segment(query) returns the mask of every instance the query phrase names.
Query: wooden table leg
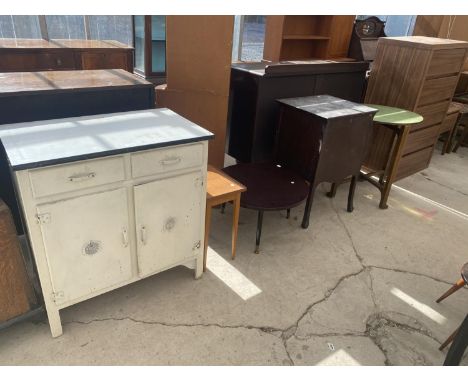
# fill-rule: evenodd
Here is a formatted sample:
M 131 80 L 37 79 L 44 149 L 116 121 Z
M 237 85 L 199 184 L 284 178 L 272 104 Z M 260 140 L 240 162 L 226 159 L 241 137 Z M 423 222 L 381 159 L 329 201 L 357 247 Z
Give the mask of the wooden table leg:
M 381 191 L 381 198 L 379 208 L 384 209 L 388 208 L 387 202 L 392 185 L 397 173 L 398 167 L 399 162 L 402 155 L 404 145 L 410 129 L 409 126 L 403 126 L 401 130 L 397 132 L 397 137 L 395 145 L 393 150 L 392 150 L 388 164 L 389 169 L 383 189 Z
M 233 213 L 232 234 L 232 259 L 235 259 L 236 253 L 236 247 L 238 231 L 238 225 L 240 209 L 240 197 L 241 197 L 240 193 L 238 193 L 233 201 Z
M 206 208 L 205 219 L 205 226 L 204 247 L 203 269 L 204 273 L 206 271 L 207 255 L 208 242 L 210 231 L 211 218 L 212 206 L 207 202 Z

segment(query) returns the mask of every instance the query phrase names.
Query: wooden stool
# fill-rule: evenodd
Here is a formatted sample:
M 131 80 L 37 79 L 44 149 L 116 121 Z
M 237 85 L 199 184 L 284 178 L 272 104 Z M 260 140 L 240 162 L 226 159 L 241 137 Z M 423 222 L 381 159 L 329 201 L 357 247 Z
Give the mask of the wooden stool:
M 207 251 L 210 228 L 212 207 L 232 201 L 234 206 L 233 213 L 232 238 L 232 259 L 235 258 L 239 216 L 240 206 L 240 197 L 242 192 L 246 191 L 246 187 L 240 183 L 226 175 L 225 173 L 209 165 L 208 164 L 207 183 L 206 212 L 205 221 L 204 257 L 203 270 L 206 271 Z
M 462 105 L 462 109 L 459 111 L 458 118 L 454 127 L 453 135 L 453 139 L 456 139 L 457 131 L 461 126 L 462 130 L 461 135 L 459 139 L 453 149 L 453 152 L 457 152 L 458 148 L 466 141 L 466 137 L 468 137 L 468 94 L 463 98 L 456 98 L 464 103 L 459 104 Z

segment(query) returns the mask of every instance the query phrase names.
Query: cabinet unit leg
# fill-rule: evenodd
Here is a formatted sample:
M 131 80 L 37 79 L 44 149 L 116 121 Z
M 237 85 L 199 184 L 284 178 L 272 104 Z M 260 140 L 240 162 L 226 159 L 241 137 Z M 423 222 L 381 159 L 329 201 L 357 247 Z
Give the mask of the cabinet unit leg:
M 62 335 L 63 333 L 59 311 L 58 309 L 50 307 L 46 307 L 47 315 L 52 337 L 58 337 Z
M 204 267 L 204 256 L 198 256 L 196 260 L 195 261 L 195 274 L 194 272 L 195 279 L 200 279 L 203 273 Z

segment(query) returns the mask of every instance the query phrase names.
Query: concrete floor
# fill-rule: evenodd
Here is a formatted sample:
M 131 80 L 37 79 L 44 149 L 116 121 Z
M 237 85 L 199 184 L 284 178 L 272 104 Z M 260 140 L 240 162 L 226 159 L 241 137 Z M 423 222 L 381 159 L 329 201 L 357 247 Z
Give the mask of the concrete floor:
M 214 210 L 207 272 L 202 279 L 195 281 L 190 270 L 180 267 L 63 310 L 64 335 L 56 339 L 51 338 L 45 316 L 34 322 L 20 323 L 0 332 L 0 364 L 7 365 L 116 365 L 319 365 L 442 365 L 446 352 L 438 351 L 438 346 L 460 323 L 467 312 L 468 293 L 463 289 L 440 304 L 434 302 L 459 276 L 459 269 L 468 259 L 467 237 L 468 229 L 468 148 L 461 148 L 458 154 L 442 155 L 436 150 L 430 168 L 398 183 L 391 193 L 388 210 L 378 210 L 378 191 L 366 182 L 358 183 L 353 214 L 346 213 L 347 186 L 340 187 L 336 199 L 325 198 L 326 185 L 317 190 L 309 230 L 300 229 L 303 206 L 292 210 L 290 221 L 285 219 L 285 212 L 265 213 L 261 253 L 253 254 L 256 219 L 255 211 L 241 209 L 237 259 L 231 262 L 229 255 L 231 208 L 227 207 L 224 215 Z M 468 366 L 468 356 L 462 362 Z

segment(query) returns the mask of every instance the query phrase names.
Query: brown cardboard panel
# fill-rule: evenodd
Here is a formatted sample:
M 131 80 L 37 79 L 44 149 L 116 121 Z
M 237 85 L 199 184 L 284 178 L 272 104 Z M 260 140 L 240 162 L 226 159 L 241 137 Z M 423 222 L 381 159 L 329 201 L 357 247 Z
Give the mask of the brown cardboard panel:
M 171 109 L 215 134 L 215 139 L 209 143 L 209 163 L 217 167 L 223 167 L 224 159 L 226 129 L 231 66 L 232 40 L 234 16 L 168 16 L 166 21 L 167 43 L 166 53 L 167 71 L 167 89 L 157 91 L 157 106 L 165 106 Z
M 229 93 L 229 80 L 231 61 L 234 16 L 168 16 L 166 25 L 167 31 L 167 49 L 166 53 L 167 71 L 167 84 L 169 89 L 205 90 L 214 94 L 225 95 Z
M 166 107 L 174 111 L 193 122 L 210 131 L 215 134 L 215 138 L 209 142 L 209 152 L 208 163 L 218 168 L 222 168 L 224 164 L 225 141 L 227 117 L 228 96 L 220 96 L 207 92 L 192 91 L 184 90 L 162 89 L 158 87 L 156 93 L 156 103 L 157 107 Z

